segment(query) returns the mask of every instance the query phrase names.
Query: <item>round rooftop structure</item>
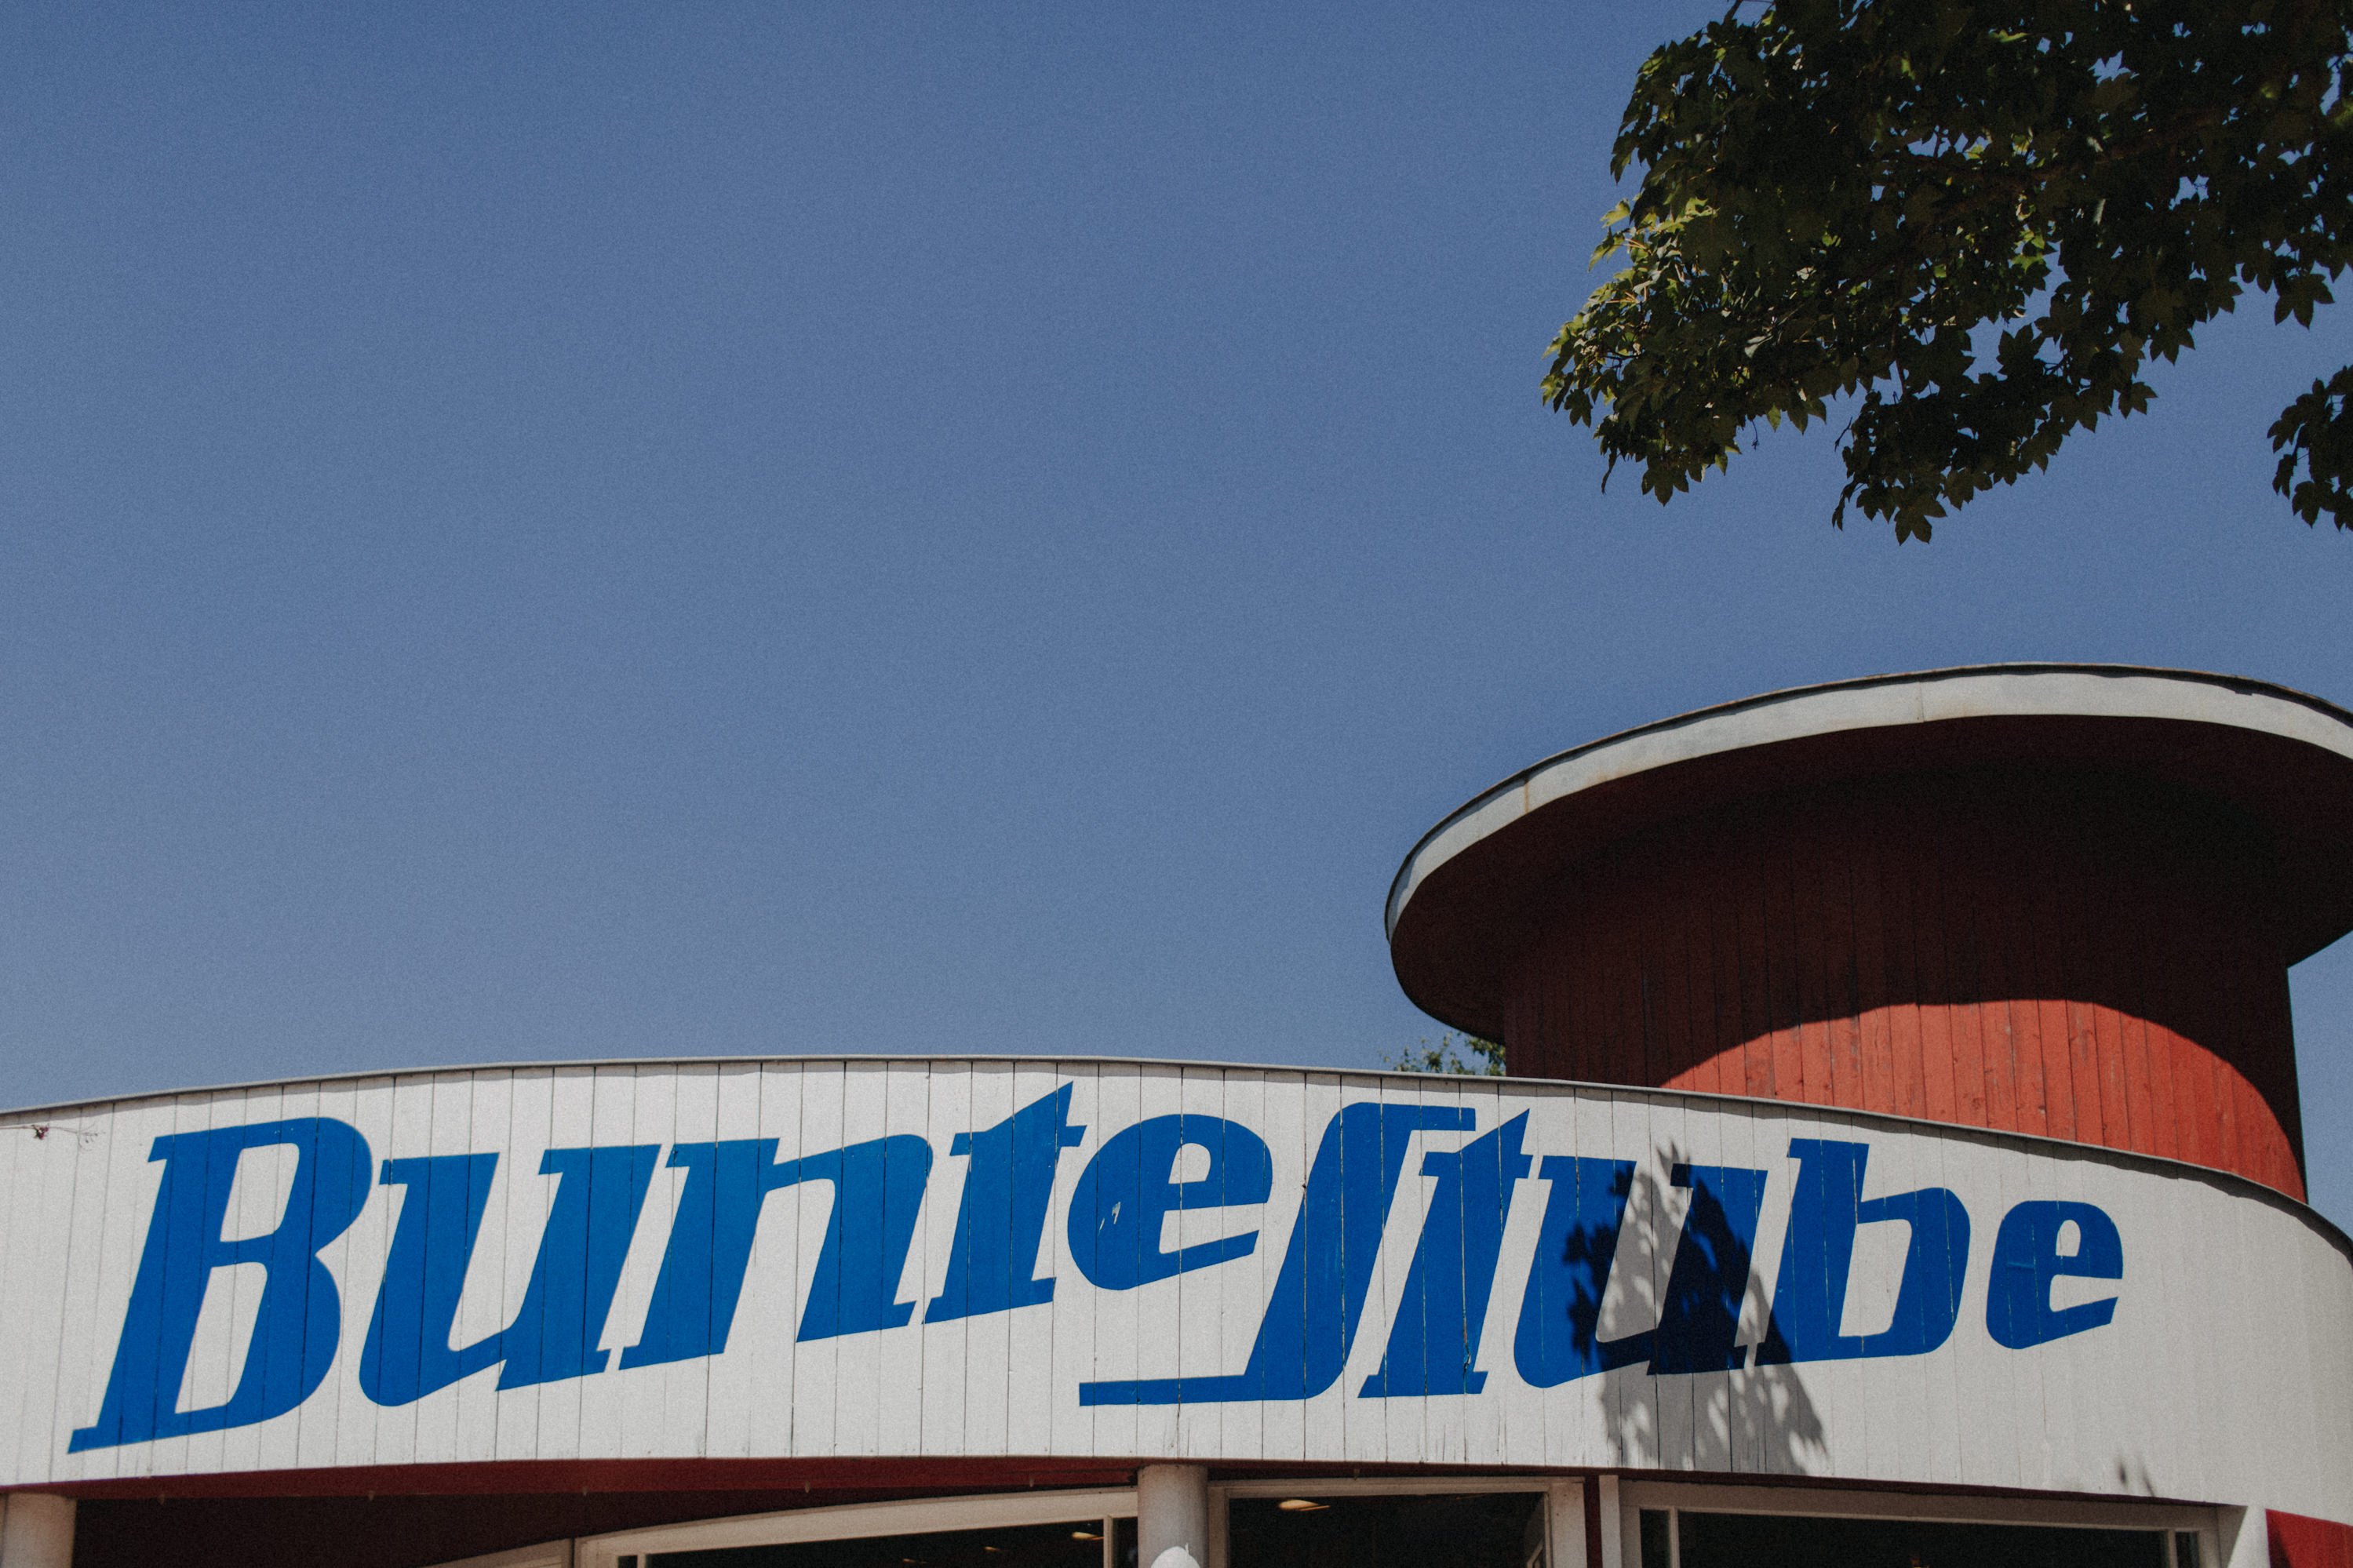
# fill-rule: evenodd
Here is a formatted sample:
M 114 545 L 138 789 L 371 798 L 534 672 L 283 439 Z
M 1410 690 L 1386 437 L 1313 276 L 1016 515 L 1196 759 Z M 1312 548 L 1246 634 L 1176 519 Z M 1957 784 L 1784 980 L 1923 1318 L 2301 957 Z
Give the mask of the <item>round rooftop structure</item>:
M 1504 1042 L 1513 1073 L 1802 1101 L 2069 1139 L 2231 1170 L 2300 1197 L 2305 1184 L 2285 969 L 2353 929 L 2353 715 L 2306 694 L 2230 676 L 2127 667 L 2040 664 L 1978 667 L 1872 678 L 1759 696 L 1647 725 L 1555 755 L 1480 795 L 1424 836 L 1398 871 L 1386 911 L 1395 970 L 1410 999 L 1448 1025 Z

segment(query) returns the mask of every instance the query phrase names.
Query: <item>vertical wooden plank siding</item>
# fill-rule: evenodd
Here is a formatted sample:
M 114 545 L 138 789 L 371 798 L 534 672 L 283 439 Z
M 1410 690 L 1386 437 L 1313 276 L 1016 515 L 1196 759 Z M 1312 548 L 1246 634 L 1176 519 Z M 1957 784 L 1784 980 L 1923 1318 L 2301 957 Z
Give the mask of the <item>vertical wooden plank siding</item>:
M 1149 1462 L 1602 1468 L 2202 1499 L 2353 1516 L 2353 1373 L 2337 1350 L 2353 1322 L 2353 1269 L 2345 1238 L 2308 1211 L 2222 1175 L 1820 1106 L 1508 1080 L 1134 1063 L 892 1059 L 483 1069 L 199 1094 L 90 1109 L 90 1144 L 15 1131 L 0 1155 L 0 1286 L 20 1348 L 0 1387 L 20 1425 L 0 1447 L 0 1485 L 217 1486 L 267 1496 L 268 1474 L 355 1472 L 299 1484 L 360 1493 L 402 1466 L 423 1486 L 493 1458 L 595 1467 L 574 1472 L 623 1490 L 650 1460 L 869 1460 L 990 1485 L 1050 1454 L 1124 1468 Z M 418 1394 L 362 1368 L 363 1358 L 426 1373 L 447 1348 L 519 1350 L 578 1316 L 551 1303 L 542 1323 L 517 1321 L 541 1259 L 579 1256 L 578 1201 L 541 1162 L 549 1150 L 701 1151 L 734 1140 L 771 1164 L 868 1148 L 880 1137 L 928 1173 L 896 1279 L 841 1275 L 842 1177 L 783 1180 L 725 1226 L 742 1296 L 692 1353 L 505 1387 L 494 1361 Z M 316 1254 L 343 1299 L 339 1342 L 301 1399 L 250 1419 L 162 1426 L 74 1453 L 69 1439 L 100 1415 L 121 1338 L 198 1347 L 174 1408 L 218 1413 L 251 1363 L 231 1325 L 252 1319 L 257 1271 L 204 1260 L 206 1323 L 159 1327 L 153 1302 L 128 1312 L 142 1253 L 157 1231 L 157 1135 L 195 1134 L 174 1154 L 235 1184 L 214 1245 L 269 1234 L 301 1191 L 289 1144 L 209 1136 L 323 1117 L 367 1140 L 367 1187 L 348 1227 Z M 1052 1291 L 965 1316 L 919 1314 L 949 1289 L 977 1133 L 1066 1093 L 1072 1142 L 1053 1169 L 1034 1268 Z M 466 1258 L 441 1254 L 440 1345 L 370 1343 L 389 1255 L 426 1184 L 380 1179 L 384 1161 L 469 1161 L 483 1225 Z M 617 1262 L 607 1223 L 600 1278 L 620 1277 L 600 1348 L 652 1345 L 669 1263 L 733 1273 L 685 1191 L 689 1163 L 659 1172 Z M 2059 1243 L 2031 1227 L 2063 1207 L 2085 1246 L 2106 1231 L 2125 1261 L 2085 1268 L 2070 1295 L 2115 1305 L 2098 1322 L 2038 1323 L 1993 1283 Z M 1722 1230 L 1692 1227 L 1700 1181 L 1683 1166 L 1740 1173 L 1761 1194 L 1746 1277 L 1720 1268 Z M 1140 1278 L 1117 1265 L 1115 1203 L 1145 1214 L 1156 1253 L 1251 1233 L 1249 1249 Z M 1267 1152 L 1265 1194 L 1171 1205 L 1167 1185 L 1203 1181 L 1221 1163 L 1189 1134 Z M 1162 1116 L 1186 1120 L 1170 1167 L 1083 1179 L 1111 1140 Z M 807 1316 L 820 1277 L 871 1305 L 879 1283 L 911 1317 L 834 1332 Z M 1678 953 L 1653 995 L 1699 1019 L 1699 964 Z M 1519 1146 L 1514 1165 L 1473 1196 L 1464 1149 Z M 1972 1227 L 1957 1265 L 1932 1239 L 1946 1202 Z M 1397 1164 L 1391 1191 L 1362 1140 L 1383 1126 Z M 1258 1345 L 1290 1343 L 1259 1370 L 1313 1384 L 1246 1382 Z M 1792 1001 L 1840 994 L 1829 957 Z M 1027 1217 L 999 1266 L 1026 1279 Z M 1838 1068 L 1828 1081 L 1841 1092 L 1894 1092 Z M 1652 931 L 1699 939 L 1667 900 Z M 1543 1226 L 1564 1195 L 1585 1239 Z M 1616 1226 L 1604 1272 L 1588 1271 L 1596 1231 Z M 1564 1316 L 1585 1338 L 1573 1361 L 1554 1335 Z M 1338 1291 L 1362 1312 L 1336 1343 Z M 1007 1223 L 1005 1201 L 976 1197 L 982 1222 Z M 1602 1186 L 1629 1180 L 1621 1223 Z M 1845 994 L 1862 1018 L 1865 960 Z M 1712 1312 L 1737 1298 L 1728 1342 Z M 876 1225 L 872 1188 L 850 1210 Z
M 1775 879 L 1788 887 L 1788 947 L 1792 962 L 1793 1019 L 1802 1099 L 1810 1104 L 1833 1104 L 1861 1096 L 1860 1083 L 1841 1084 L 1832 1039 L 1833 1025 L 1851 1016 L 1851 1005 L 1838 998 L 1833 975 L 1838 964 L 1841 922 L 1831 884 L 1840 868 L 1834 847 L 1815 823 L 1800 818 L 1780 840 L 1774 859 Z
M 1619 840 L 1584 862 L 1513 964 L 1504 1026 L 1514 1071 L 1528 1076 L 1693 1089 L 1907 1115 L 2189 1160 L 2303 1196 L 2301 1145 L 2285 974 L 2258 883 L 2267 872 L 2220 807 L 2168 798 L 2110 800 L 2084 776 L 1950 773 L 1883 779 L 1749 800 Z
M 1872 839 L 1855 850 L 1850 870 L 1854 960 L 1854 1044 L 1866 1100 L 1873 1096 L 1874 1074 L 1884 1076 L 1883 1096 L 1905 1115 L 1924 1116 L 1926 1065 L 1919 1050 L 1916 1009 L 1894 1000 L 1900 994 L 1909 1000 L 1909 991 L 1899 993 L 1891 982 L 1891 922 L 1883 912 L 1888 878 L 1874 824 L 1870 825 Z M 1902 1049 L 1897 1043 L 1899 1030 L 1905 1035 Z

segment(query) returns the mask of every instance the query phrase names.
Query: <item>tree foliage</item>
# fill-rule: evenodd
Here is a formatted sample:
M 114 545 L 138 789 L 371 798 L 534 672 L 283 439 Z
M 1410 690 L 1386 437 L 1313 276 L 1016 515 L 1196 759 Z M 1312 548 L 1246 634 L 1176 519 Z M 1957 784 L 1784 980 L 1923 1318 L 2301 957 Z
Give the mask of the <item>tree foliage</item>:
M 1640 463 L 1644 490 L 1665 501 L 1729 459 L 1755 426 L 1825 419 L 1831 399 L 1861 394 L 1841 445 L 1847 477 L 1832 521 L 1849 506 L 1924 541 L 1949 507 L 2047 464 L 2069 434 L 2148 406 L 2147 365 L 2193 347 L 2193 332 L 2254 289 L 2271 295 L 2276 319 L 2308 322 L 2353 254 L 2353 0 L 1779 0 L 1757 12 L 1746 5 L 1645 61 L 1614 147 L 1613 172 L 1641 165 L 1640 190 L 1609 216 L 1596 259 L 1625 258 L 1556 337 L 1546 397 L 1595 433 L 1609 459 Z M 2278 489 L 2303 520 L 2353 527 L 2353 366 L 2298 396 L 2271 428 Z
M 1475 1076 L 1502 1076 L 1506 1072 L 1504 1045 L 1476 1036 L 1448 1031 L 1433 1045 L 1426 1037 L 1419 1041 L 1420 1049 L 1404 1051 L 1383 1058 L 1383 1066 L 1396 1071 Z

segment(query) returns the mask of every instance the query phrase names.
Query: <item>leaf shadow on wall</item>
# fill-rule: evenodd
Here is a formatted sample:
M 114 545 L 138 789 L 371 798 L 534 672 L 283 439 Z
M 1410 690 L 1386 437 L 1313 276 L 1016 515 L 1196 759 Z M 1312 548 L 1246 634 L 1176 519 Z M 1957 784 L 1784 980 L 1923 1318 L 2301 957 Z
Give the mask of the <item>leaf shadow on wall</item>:
M 1689 1155 L 1669 1144 L 1651 1166 L 1632 1171 L 1623 1228 L 1582 1225 L 1568 1230 L 1563 1260 L 1572 1277 L 1603 1285 L 1580 1285 L 1567 1307 L 1577 1353 L 1603 1369 L 1602 1403 L 1609 1437 L 1609 1462 L 1642 1468 L 1759 1474 L 1814 1474 L 1826 1469 L 1830 1458 L 1824 1425 L 1797 1364 L 1746 1365 L 1764 1334 L 1764 1287 L 1751 1258 L 1756 1215 L 1744 1226 L 1708 1190 L 1695 1186 L 1680 1225 L 1669 1227 L 1671 1187 L 1655 1173 L 1689 1168 Z M 1704 1341 L 1713 1331 L 1721 1340 L 1715 1369 L 1679 1370 L 1692 1360 L 1692 1339 Z

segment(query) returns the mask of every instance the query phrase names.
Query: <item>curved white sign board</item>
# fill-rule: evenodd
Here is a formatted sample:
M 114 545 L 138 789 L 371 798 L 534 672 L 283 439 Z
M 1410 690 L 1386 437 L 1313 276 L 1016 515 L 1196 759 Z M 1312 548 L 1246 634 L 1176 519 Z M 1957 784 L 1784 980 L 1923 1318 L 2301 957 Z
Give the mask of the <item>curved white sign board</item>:
M 503 1460 L 1009 1455 L 1683 1469 L 2165 1497 L 2353 1520 L 2353 1284 L 2343 1237 L 2305 1209 L 2236 1178 L 2070 1145 L 1772 1103 L 1526 1082 L 1127 1063 L 803 1059 L 478 1070 L 218 1091 L 77 1109 L 0 1136 L 0 1485 L 36 1486 L 132 1477 Z

